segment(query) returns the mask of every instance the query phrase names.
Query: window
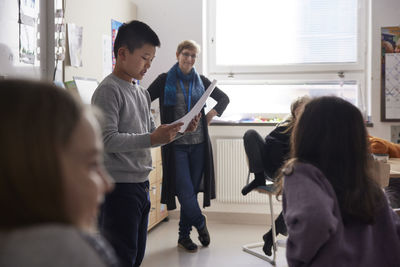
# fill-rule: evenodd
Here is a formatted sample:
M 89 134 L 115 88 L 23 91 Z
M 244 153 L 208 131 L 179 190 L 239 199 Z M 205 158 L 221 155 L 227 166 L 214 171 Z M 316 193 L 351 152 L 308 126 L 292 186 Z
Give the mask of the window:
M 315 84 L 249 84 L 248 82 L 243 84 L 235 83 L 225 83 L 217 86 L 230 96 L 230 103 L 220 119 L 224 121 L 245 122 L 269 120 L 275 122 L 283 119 L 286 115 L 290 113 L 290 106 L 292 101 L 297 98 L 306 95 L 313 97 L 325 95 L 334 95 L 343 98 L 355 105 L 359 104 L 357 99 L 358 85 L 354 82 L 348 82 L 342 85 L 337 83 Z M 207 108 L 211 108 L 215 104 L 213 100 L 208 100 L 207 104 Z
M 365 104 L 367 96 L 365 92 L 365 66 L 364 54 L 366 50 L 365 43 L 365 9 L 363 0 L 310 0 L 306 1 L 290 0 L 275 1 L 271 0 L 207 0 L 207 64 L 208 75 L 218 80 L 220 88 L 227 91 L 231 101 L 225 116 L 235 113 L 248 114 L 259 113 L 263 114 L 288 113 L 291 101 L 301 95 L 329 95 L 334 94 L 346 98 L 365 112 Z M 235 106 L 235 100 L 239 103 L 248 102 L 252 104 Z M 261 105 L 259 98 L 263 98 L 269 104 Z

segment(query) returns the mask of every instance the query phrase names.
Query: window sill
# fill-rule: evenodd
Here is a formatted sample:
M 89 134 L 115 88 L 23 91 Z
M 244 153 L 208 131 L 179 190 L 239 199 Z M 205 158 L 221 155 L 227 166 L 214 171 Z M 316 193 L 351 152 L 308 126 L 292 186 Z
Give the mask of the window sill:
M 273 122 L 242 122 L 226 121 L 228 122 L 220 121 L 212 121 L 210 125 L 213 126 L 275 126 L 279 123 Z M 366 124 L 365 124 L 367 128 L 371 128 L 373 127 L 373 123 L 371 122 L 366 122 Z
M 214 122 L 212 121 L 210 125 L 213 126 L 275 126 L 278 124 L 275 122 L 239 122 L 229 121 L 225 122 L 221 121 Z

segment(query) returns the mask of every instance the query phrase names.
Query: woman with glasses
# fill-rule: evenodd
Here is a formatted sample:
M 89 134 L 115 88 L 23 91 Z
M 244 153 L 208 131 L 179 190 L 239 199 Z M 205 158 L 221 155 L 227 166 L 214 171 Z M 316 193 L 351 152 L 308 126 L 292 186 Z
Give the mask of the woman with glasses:
M 199 240 L 203 246 L 208 246 L 210 242 L 210 237 L 207 229 L 205 217 L 202 213 L 197 200 L 197 192 L 204 192 L 203 207 L 210 206 L 210 199 L 215 199 L 215 186 L 213 161 L 211 144 L 208 132 L 208 126 L 213 118 L 222 114 L 229 102 L 228 96 L 216 87 L 210 96 L 218 103 L 205 115 L 204 107 L 198 116 L 199 122 L 196 130 L 185 134 L 171 143 L 162 147 L 163 177 L 161 202 L 167 205 L 168 210 L 176 209 L 175 196 L 177 196 L 181 206 L 180 215 L 178 246 L 190 252 L 197 252 L 197 245 L 190 239 L 190 233 L 193 225 L 197 230 Z M 196 103 L 211 83 L 209 79 L 198 73 L 194 67 L 195 62 L 200 50 L 200 46 L 192 40 L 185 40 L 179 44 L 176 53 L 177 61 L 168 72 L 160 75 L 148 88 L 152 101 L 158 98 L 160 107 L 161 123 L 168 124 L 184 116 Z

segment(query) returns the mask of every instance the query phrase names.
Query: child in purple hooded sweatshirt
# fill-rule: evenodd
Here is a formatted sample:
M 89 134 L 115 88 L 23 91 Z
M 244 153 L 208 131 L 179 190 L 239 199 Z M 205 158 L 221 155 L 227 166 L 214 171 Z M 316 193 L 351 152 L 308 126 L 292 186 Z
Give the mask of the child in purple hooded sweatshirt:
M 372 178 L 370 171 L 367 133 L 362 116 L 359 110 L 349 102 L 337 97 L 320 97 L 313 100 L 306 105 L 301 116 L 297 121 L 293 131 L 291 143 L 292 158 L 283 168 L 283 211 L 289 234 L 286 255 L 289 266 L 400 266 L 400 220 L 390 207 L 382 190 Z

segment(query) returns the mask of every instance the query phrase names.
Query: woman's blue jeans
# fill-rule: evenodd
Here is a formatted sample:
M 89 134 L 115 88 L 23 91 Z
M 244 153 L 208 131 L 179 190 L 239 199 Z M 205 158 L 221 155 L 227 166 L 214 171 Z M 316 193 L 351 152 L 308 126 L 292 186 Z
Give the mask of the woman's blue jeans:
M 175 157 L 176 181 L 176 193 L 181 206 L 179 228 L 179 238 L 185 238 L 189 237 L 192 226 L 196 227 L 198 229 L 203 229 L 205 221 L 198 203 L 197 196 L 204 169 L 205 143 L 200 144 L 186 145 L 174 145 Z

